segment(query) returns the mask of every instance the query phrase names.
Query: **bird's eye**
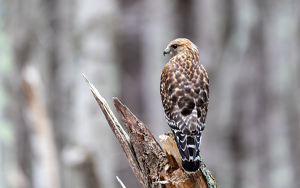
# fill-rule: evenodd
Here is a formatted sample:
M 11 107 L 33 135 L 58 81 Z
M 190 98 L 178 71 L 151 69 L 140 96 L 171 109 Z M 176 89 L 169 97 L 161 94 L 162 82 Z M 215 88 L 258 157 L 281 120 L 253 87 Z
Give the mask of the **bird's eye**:
M 176 49 L 177 48 L 177 44 L 172 45 L 173 48 Z

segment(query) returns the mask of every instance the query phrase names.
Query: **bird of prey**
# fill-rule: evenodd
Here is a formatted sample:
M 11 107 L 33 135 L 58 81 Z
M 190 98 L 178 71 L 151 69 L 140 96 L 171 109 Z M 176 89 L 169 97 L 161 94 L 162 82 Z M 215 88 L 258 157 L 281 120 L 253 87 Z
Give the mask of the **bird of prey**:
M 167 122 L 173 132 L 181 156 L 183 169 L 190 174 L 198 171 L 200 164 L 200 154 L 201 134 L 205 127 L 207 113 L 209 100 L 209 80 L 207 72 L 199 60 L 199 53 L 196 45 L 193 44 L 190 40 L 183 38 L 179 38 L 170 42 L 162 54 L 169 54 L 171 58 L 164 68 L 161 75 L 160 90 L 161 98 L 164 110 L 164 114 Z

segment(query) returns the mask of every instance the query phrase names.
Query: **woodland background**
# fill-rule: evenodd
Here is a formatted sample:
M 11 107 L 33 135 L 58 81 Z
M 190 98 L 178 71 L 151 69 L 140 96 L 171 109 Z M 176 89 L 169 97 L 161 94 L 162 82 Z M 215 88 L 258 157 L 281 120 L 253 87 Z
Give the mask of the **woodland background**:
M 157 138 L 169 129 L 164 119 L 159 90 L 160 74 L 169 57 L 163 57 L 163 51 L 168 43 L 175 38 L 182 37 L 188 38 L 199 47 L 201 63 L 205 66 L 210 78 L 210 102 L 207 123 L 203 136 L 201 154 L 215 177 L 219 186 L 223 188 L 300 187 L 300 8 L 300 1 L 293 0 L 148 0 L 25 0 L 0 0 L 0 188 L 120 188 L 115 176 L 119 176 L 127 187 L 140 187 L 134 176 L 123 152 L 106 122 L 102 113 L 83 78 L 83 72 L 113 108 L 112 97 L 117 97 L 133 111 L 150 129 Z

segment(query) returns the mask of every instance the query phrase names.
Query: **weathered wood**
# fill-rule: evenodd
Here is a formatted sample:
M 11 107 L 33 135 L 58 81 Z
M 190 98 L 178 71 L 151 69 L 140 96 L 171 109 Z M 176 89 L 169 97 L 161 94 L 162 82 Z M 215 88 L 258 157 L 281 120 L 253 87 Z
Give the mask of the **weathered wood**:
M 211 173 L 206 167 L 201 156 L 200 157 L 200 171 L 194 174 L 189 174 L 185 173 L 182 169 L 181 161 L 181 157 L 174 138 L 173 133 L 169 132 L 169 133 L 163 135 L 159 135 L 160 141 L 169 161 L 170 165 L 173 169 L 176 169 L 173 171 L 168 171 L 166 172 L 170 172 L 165 174 L 165 180 L 172 183 L 176 187 L 184 188 L 185 187 L 213 188 L 217 187 L 217 185 Z
M 121 126 L 111 110 L 108 105 L 106 101 L 100 94 L 94 86 L 87 79 L 84 74 L 83 76 L 88 84 L 97 102 L 106 118 L 107 121 L 109 125 L 119 142 L 125 154 L 134 173 L 138 181 L 143 185 L 144 179 L 143 180 L 143 175 L 139 166 L 130 142 L 130 139 L 128 135 Z
M 111 128 L 119 142 L 125 154 L 136 177 L 141 184 L 143 188 L 163 187 L 170 188 L 213 188 L 217 187 L 216 183 L 201 158 L 201 170 L 193 174 L 187 174 L 181 167 L 180 155 L 173 136 L 172 133 L 161 135 L 160 138 L 163 148 L 159 144 L 155 139 L 150 131 L 143 122 L 142 122 L 124 105 L 116 98 L 113 99 L 114 104 L 125 126 L 127 133 L 124 130 L 120 125 L 118 121 L 113 114 L 106 102 L 101 96 L 97 90 L 87 79 L 83 74 L 94 96 L 106 118 Z

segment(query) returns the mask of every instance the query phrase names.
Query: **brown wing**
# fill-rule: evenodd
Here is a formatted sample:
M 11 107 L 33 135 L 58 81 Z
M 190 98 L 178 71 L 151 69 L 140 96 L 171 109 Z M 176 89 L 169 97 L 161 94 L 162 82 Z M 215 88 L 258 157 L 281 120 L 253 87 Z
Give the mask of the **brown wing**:
M 183 133 L 188 135 L 193 134 L 199 134 L 204 129 L 205 125 L 208 105 L 209 99 L 209 81 L 208 76 L 204 68 L 197 59 L 192 59 L 187 56 L 173 57 L 169 62 L 164 68 L 161 77 L 161 85 L 160 87 L 161 97 L 165 113 L 165 116 L 169 125 L 173 129 L 180 129 Z
M 172 130 L 182 159 L 182 167 L 189 172 L 194 172 L 198 170 L 200 165 L 200 158 L 199 156 L 201 140 L 201 134 L 204 129 L 206 118 L 209 99 L 209 82 L 207 74 L 203 66 L 200 64 L 198 59 L 189 58 L 190 56 L 183 55 L 181 56 L 172 58 L 163 70 L 161 78 L 161 85 L 160 87 L 161 97 L 165 113 L 165 117 L 169 126 Z

